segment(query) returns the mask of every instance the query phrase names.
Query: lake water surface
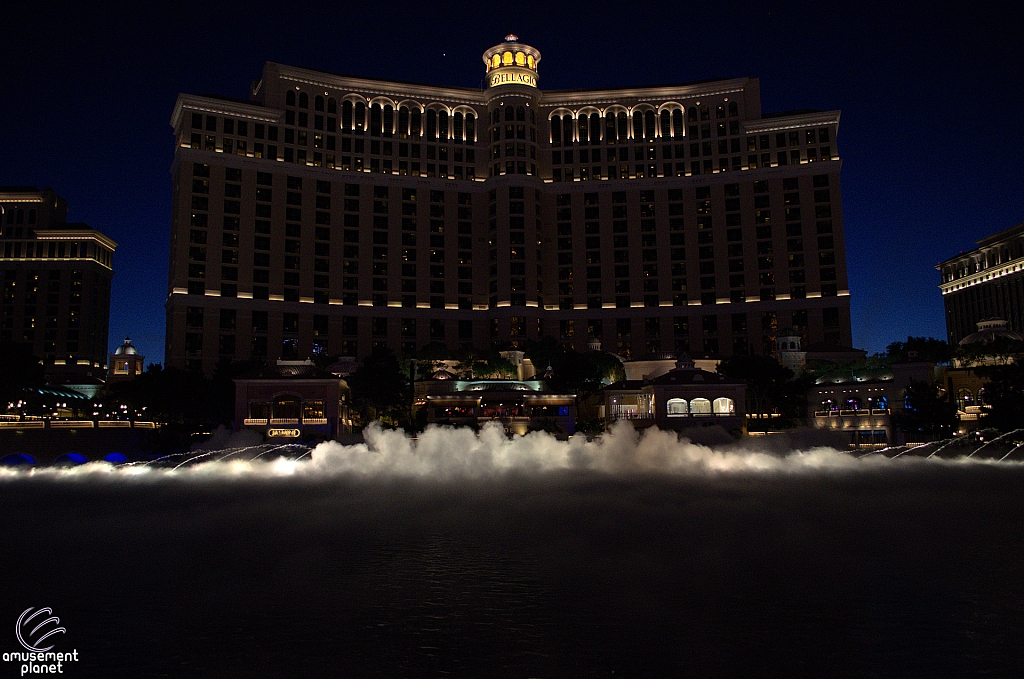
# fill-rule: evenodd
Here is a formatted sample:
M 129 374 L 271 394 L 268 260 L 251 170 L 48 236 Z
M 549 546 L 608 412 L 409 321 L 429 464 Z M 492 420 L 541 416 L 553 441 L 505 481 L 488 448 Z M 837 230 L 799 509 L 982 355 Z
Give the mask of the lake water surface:
M 510 442 L 496 435 L 438 430 L 414 442 L 379 431 L 368 447 L 319 449 L 301 461 L 228 460 L 178 469 L 100 468 L 0 474 L 0 562 L 6 582 L 0 615 L 12 632 L 0 635 L 0 652 L 20 650 L 12 628 L 25 607 L 51 607 L 66 629 L 53 650 L 77 649 L 81 660 L 64 671 L 70 677 L 795 677 L 1024 677 L 1024 464 L 974 461 L 864 458 L 821 450 L 782 455 L 705 449 L 659 434 L 640 440 L 625 429 L 604 442 L 567 444 L 540 435 Z

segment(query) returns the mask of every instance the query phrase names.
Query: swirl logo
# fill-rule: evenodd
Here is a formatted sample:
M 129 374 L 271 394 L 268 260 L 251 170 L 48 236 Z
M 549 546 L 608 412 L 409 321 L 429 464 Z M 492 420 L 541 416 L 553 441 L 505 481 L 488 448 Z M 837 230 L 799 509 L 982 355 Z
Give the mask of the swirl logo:
M 24 648 L 32 652 L 43 652 L 53 649 L 53 644 L 44 648 L 39 647 L 44 641 L 55 634 L 67 632 L 64 627 L 58 627 L 60 619 L 52 615 L 52 609 L 48 608 L 34 609 L 30 607 L 19 616 L 16 627 L 17 638 Z M 40 619 L 42 615 L 51 616 Z

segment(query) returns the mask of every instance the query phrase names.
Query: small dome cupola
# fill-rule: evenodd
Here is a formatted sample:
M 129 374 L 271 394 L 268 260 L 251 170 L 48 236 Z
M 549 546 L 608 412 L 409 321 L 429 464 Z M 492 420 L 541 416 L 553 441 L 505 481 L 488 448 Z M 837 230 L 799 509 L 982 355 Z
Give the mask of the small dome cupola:
M 130 338 L 126 338 L 123 344 L 115 349 L 115 355 L 135 355 L 138 353 L 136 348 L 132 344 Z
M 483 54 L 482 58 L 486 66 L 488 88 L 506 85 L 519 85 L 537 88 L 538 68 L 541 57 L 540 51 L 532 47 L 518 42 L 518 37 L 513 34 L 508 34 L 502 43 L 489 49 Z

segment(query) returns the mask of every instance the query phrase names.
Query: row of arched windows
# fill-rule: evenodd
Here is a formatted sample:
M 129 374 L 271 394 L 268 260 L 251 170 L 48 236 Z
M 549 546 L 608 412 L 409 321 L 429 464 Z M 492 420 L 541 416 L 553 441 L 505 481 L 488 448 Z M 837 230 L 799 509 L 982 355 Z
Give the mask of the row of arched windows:
M 599 111 L 555 114 L 551 119 L 551 142 L 556 145 L 577 142 L 582 144 L 606 142 L 611 143 L 623 143 L 630 139 L 635 140 L 653 141 L 659 139 L 685 137 L 685 124 L 711 119 L 709 105 L 690 106 L 684 117 L 683 108 L 665 108 L 658 112 L 652 109 L 634 110 L 631 114 L 624 110 Z M 718 105 L 716 117 L 738 117 L 738 106 L 735 101 Z
M 304 92 L 298 92 L 289 89 L 286 93 L 286 106 L 297 106 L 300 108 L 309 108 L 309 95 Z M 319 111 L 325 111 L 330 114 L 337 114 L 337 101 L 333 97 L 327 98 L 321 95 L 317 95 L 314 99 L 314 110 Z
M 711 401 L 705 398 L 695 398 L 689 401 L 682 398 L 676 398 L 668 399 L 666 403 L 666 413 L 667 417 L 706 416 L 729 416 L 735 414 L 734 400 L 724 397 L 720 397 Z
M 581 144 L 599 143 L 603 141 L 610 143 L 625 143 L 628 139 L 651 141 L 660 138 L 673 138 L 685 136 L 683 113 L 679 108 L 672 111 L 664 110 L 658 115 L 652 110 L 634 111 L 632 115 L 625 112 L 611 112 L 602 117 L 600 113 L 580 114 L 577 118 L 570 114 L 553 117 L 551 121 L 551 140 L 554 145 L 577 142 Z
M 451 114 L 444 110 L 427 109 L 424 113 L 420 109 L 403 106 L 399 107 L 396 114 L 395 108 L 389 104 L 382 105 L 375 103 L 367 107 L 365 103 L 346 100 L 342 104 L 340 128 L 342 132 L 361 132 L 365 129 L 372 136 L 408 138 L 418 138 L 423 137 L 428 140 L 453 140 L 459 143 L 476 143 L 476 118 L 475 114 L 456 111 Z

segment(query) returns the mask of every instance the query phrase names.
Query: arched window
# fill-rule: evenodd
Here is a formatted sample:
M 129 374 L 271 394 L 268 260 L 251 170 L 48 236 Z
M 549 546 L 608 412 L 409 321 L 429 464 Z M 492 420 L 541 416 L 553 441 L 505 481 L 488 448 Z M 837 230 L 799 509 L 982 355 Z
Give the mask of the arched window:
M 332 97 L 327 100 L 327 113 L 332 114 L 337 114 L 337 101 Z
M 645 129 L 645 136 L 647 141 L 653 141 L 656 136 L 656 117 L 653 111 L 647 110 L 644 115 Z
M 725 111 L 725 104 L 718 104 L 716 107 L 716 118 L 724 118 L 726 114 Z
M 956 401 L 957 409 L 963 412 L 966 411 L 967 407 L 975 405 L 975 401 L 973 393 L 969 388 L 963 387 L 956 391 Z
M 370 122 L 369 131 L 371 136 L 380 136 L 382 125 L 381 106 L 378 104 L 372 104 L 370 110 Z
M 691 400 L 690 405 L 690 411 L 693 416 L 710 416 L 712 413 L 712 404 L 707 398 L 696 398 Z
M 662 139 L 668 139 L 671 135 L 671 113 L 667 110 L 663 110 L 660 114 L 660 131 Z
M 362 132 L 365 127 L 365 112 L 366 108 L 364 102 L 357 102 L 354 113 L 355 115 L 355 125 L 354 129 L 358 132 Z
M 295 90 L 288 90 L 286 93 L 286 106 L 295 106 L 296 102 Z
M 432 109 L 427 111 L 426 118 L 426 139 L 432 141 L 437 139 L 437 112 Z
M 515 109 L 511 106 L 506 106 L 504 116 L 505 121 L 515 121 Z
M 668 399 L 666 406 L 666 412 L 669 417 L 679 417 L 688 415 L 689 411 L 687 401 L 684 399 L 678 398 Z
M 641 140 L 643 136 L 643 112 L 639 111 L 635 111 L 633 117 L 633 140 Z
M 297 396 L 289 395 L 285 395 L 274 398 L 271 417 L 275 419 L 298 419 L 300 415 L 300 400 Z
M 464 117 L 461 112 L 457 112 L 452 115 L 453 133 L 453 137 L 457 143 L 463 141 L 463 121 Z
M 472 114 L 467 114 L 465 118 L 465 134 L 467 143 L 476 143 L 475 120 L 475 116 Z
M 604 136 L 606 143 L 613 144 L 616 140 L 615 113 L 606 115 L 605 120 L 605 129 Z
M 561 118 L 557 116 L 551 120 L 550 123 L 551 143 L 556 146 L 560 146 L 562 142 Z
M 886 396 L 880 396 L 876 401 L 874 407 L 880 409 L 886 409 L 888 406 L 888 402 Z
M 352 130 L 353 118 L 353 102 L 345 100 L 342 105 L 342 130 L 346 132 Z
M 689 122 L 696 122 L 698 118 L 697 110 L 696 107 L 690 107 L 687 112 L 687 118 Z
M 394 130 L 394 108 L 390 105 L 385 105 L 383 108 L 383 134 L 385 137 L 389 137 L 393 136 Z
M 589 128 L 587 116 L 585 115 L 578 119 L 578 137 L 579 143 L 585 145 L 589 143 Z
M 411 116 L 410 127 L 410 136 L 417 141 L 422 133 L 422 112 L 418 109 L 413 109 Z
M 862 403 L 860 398 L 855 396 L 845 398 L 843 404 L 843 409 L 848 410 L 860 410 L 862 407 Z
M 516 120 L 518 121 L 525 122 L 526 118 L 525 111 L 525 106 L 518 106 L 516 110 Z
M 407 138 L 409 131 L 409 109 L 405 105 L 399 108 L 398 119 L 398 133 L 400 138 L 403 139 Z
M 444 141 L 449 138 L 449 129 L 448 125 L 449 121 L 449 117 L 447 111 L 438 111 L 438 136 L 440 140 Z
M 600 142 L 601 136 L 601 119 L 599 113 L 593 113 L 589 116 L 590 120 L 590 137 L 592 145 Z
M 617 138 L 619 143 L 625 143 L 628 138 L 628 115 L 624 112 L 617 113 Z
M 568 114 L 562 117 L 563 129 L 563 140 L 565 145 L 569 145 L 573 143 L 574 139 L 573 128 L 573 121 L 572 116 Z
M 309 108 L 309 101 L 308 94 L 304 92 L 300 92 L 298 99 L 300 108 Z
M 672 114 L 673 132 L 673 136 L 677 137 L 681 137 L 684 135 L 683 114 L 682 109 L 675 109 Z
M 738 116 L 738 106 L 737 102 L 729 102 L 728 106 L 729 116 L 734 117 Z
M 325 105 L 325 101 L 323 95 L 317 95 L 314 100 L 314 109 L 317 111 L 324 111 Z
M 715 415 L 733 415 L 735 412 L 733 399 L 723 397 L 718 397 L 713 402 L 713 411 Z

